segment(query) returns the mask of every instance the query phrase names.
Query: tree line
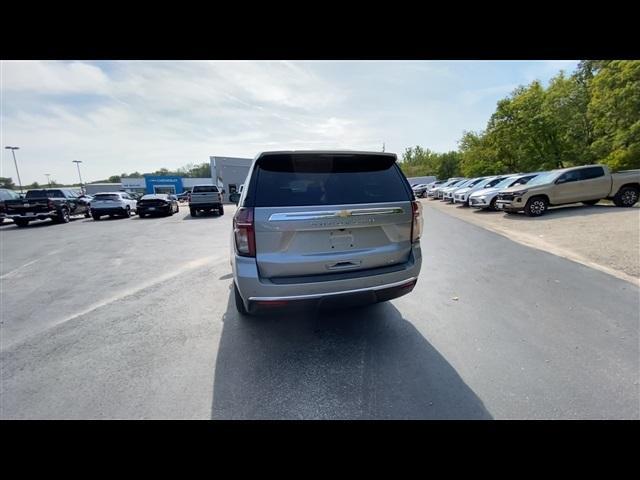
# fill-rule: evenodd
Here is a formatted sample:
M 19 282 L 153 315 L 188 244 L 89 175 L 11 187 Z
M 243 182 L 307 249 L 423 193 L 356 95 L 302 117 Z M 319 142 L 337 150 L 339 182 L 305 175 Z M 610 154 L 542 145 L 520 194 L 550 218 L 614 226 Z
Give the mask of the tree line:
M 161 168 L 153 172 L 143 174 L 137 171 L 130 173 L 123 173 L 119 175 L 110 176 L 108 179 L 100 181 L 102 182 L 120 183 L 122 177 L 137 178 L 141 178 L 146 175 L 173 176 L 177 176 L 189 178 L 207 178 L 211 177 L 211 168 L 210 163 L 206 162 L 199 164 L 190 163 L 175 170 L 170 170 L 166 168 Z
M 146 173 L 142 174 L 136 171 L 131 173 L 123 173 L 119 175 L 114 175 L 105 179 L 93 181 L 87 183 L 120 183 L 122 177 L 126 177 L 141 178 L 145 175 L 176 176 L 191 178 L 211 178 L 211 172 L 210 163 L 195 164 L 190 163 L 175 170 L 170 170 L 166 168 L 162 168 L 151 173 Z M 66 184 L 61 184 L 52 179 L 50 182 L 42 182 L 44 183 L 34 182 L 27 185 L 23 185 L 24 190 L 50 187 L 54 188 L 59 187 L 80 187 L 80 183 Z M 11 177 L 0 177 L 0 188 L 15 189 L 19 189 L 19 186 L 15 184 Z
M 494 174 L 539 171 L 595 163 L 605 164 L 613 171 L 640 168 L 640 60 L 590 60 L 580 62 L 575 72 L 569 76 L 561 72 L 551 80 L 546 88 L 538 81 L 519 87 L 506 98 L 499 101 L 484 130 L 479 132 L 464 131 L 457 151 L 438 153 L 418 146 L 405 149 L 400 165 L 408 177 L 432 175 L 442 179 L 460 175 L 469 177 Z

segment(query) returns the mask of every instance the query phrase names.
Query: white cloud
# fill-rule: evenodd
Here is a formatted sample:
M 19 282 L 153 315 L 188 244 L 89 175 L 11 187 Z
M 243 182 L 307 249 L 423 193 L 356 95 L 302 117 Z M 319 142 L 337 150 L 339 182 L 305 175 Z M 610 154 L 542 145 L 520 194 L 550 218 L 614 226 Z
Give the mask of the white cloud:
M 96 66 L 81 62 L 56 62 L 34 61 L 2 61 L 2 89 L 7 92 L 15 91 L 20 92 L 33 92 L 39 94 L 81 93 L 100 94 L 105 93 L 108 82 L 106 75 Z
M 93 180 L 128 171 L 152 171 L 162 167 L 175 168 L 191 163 L 205 163 L 211 155 L 252 157 L 260 150 L 318 148 L 379 149 L 384 141 L 388 151 L 403 152 L 407 146 L 419 144 L 437 150 L 454 149 L 462 131 L 483 128 L 491 112 L 492 102 L 532 74 L 552 76 L 562 64 L 539 62 L 311 62 L 189 61 L 185 62 L 132 61 L 95 63 L 39 61 L 29 62 L 2 62 L 0 81 L 2 104 L 0 134 L 3 144 L 19 145 L 18 157 L 23 183 L 44 182 L 46 172 L 58 181 L 71 182 L 77 178 L 72 160 L 83 160 L 83 177 Z M 15 176 L 11 154 L 3 149 L 2 176 Z

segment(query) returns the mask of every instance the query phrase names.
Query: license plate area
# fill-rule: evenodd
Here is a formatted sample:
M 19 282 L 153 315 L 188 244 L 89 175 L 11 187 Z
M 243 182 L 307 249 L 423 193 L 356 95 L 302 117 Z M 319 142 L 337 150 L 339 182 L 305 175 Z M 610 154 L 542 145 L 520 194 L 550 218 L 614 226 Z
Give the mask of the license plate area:
M 351 249 L 355 248 L 354 240 L 354 236 L 350 230 L 343 229 L 329 232 L 329 244 L 332 250 L 342 251 Z

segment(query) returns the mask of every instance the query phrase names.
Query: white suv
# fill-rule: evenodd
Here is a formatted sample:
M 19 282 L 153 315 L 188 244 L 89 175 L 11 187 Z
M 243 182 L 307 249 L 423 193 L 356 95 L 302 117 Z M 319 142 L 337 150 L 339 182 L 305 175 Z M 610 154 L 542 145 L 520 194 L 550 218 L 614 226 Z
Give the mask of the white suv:
M 132 213 L 137 212 L 137 201 L 126 192 L 105 192 L 95 194 L 90 204 L 90 209 L 91 215 L 95 221 L 100 220 L 101 216 L 108 215 L 111 217 L 119 216 L 126 217 L 130 217 Z

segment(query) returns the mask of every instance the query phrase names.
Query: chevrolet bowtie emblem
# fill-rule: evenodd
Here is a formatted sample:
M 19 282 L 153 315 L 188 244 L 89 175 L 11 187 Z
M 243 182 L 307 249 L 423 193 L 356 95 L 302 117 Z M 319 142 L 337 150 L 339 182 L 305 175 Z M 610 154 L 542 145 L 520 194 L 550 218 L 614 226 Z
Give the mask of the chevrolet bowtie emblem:
M 342 218 L 343 218 L 351 216 L 351 212 L 347 210 L 342 210 L 337 213 L 337 215 Z

